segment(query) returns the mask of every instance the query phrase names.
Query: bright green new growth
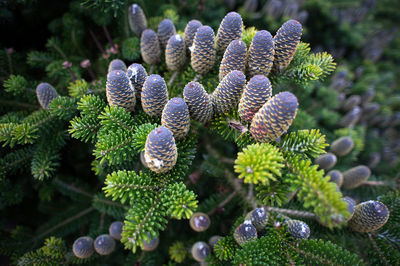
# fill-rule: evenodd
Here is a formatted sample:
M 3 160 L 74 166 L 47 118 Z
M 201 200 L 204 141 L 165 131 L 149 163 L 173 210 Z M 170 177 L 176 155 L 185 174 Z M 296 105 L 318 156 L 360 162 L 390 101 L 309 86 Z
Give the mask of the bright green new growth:
M 185 259 L 187 254 L 187 251 L 185 247 L 183 242 L 177 241 L 170 246 L 169 251 L 170 258 L 174 261 L 178 263 L 182 263 Z
M 256 144 L 250 145 L 243 149 L 243 151 L 239 153 L 236 161 L 235 162 L 235 172 L 239 174 L 238 178 L 244 178 L 244 183 L 252 183 L 256 184 L 260 183 L 266 185 L 268 185 L 270 181 L 276 181 L 277 177 L 281 177 L 281 170 L 284 166 L 283 161 L 283 157 L 278 148 L 277 148 L 270 144 L 266 143 Z

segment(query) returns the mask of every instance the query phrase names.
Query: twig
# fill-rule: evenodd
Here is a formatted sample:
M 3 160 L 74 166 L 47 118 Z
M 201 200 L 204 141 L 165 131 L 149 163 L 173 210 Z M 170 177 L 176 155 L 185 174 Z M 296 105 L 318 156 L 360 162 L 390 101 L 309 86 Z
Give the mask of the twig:
M 214 214 L 218 208 L 222 208 L 223 207 L 233 199 L 234 197 L 234 196 L 239 192 L 235 190 L 230 194 L 221 202 L 217 205 L 217 207 L 209 211 L 207 214 L 210 216 Z
M 89 30 L 89 32 L 97 47 L 103 55 L 106 54 L 106 53 L 102 46 L 95 35 L 92 31 L 93 30 Z
M 275 212 L 283 214 L 304 218 L 316 219 L 317 216 L 313 213 L 309 212 L 301 211 L 296 210 L 279 208 L 267 206 L 263 206 L 266 211 L 271 212 Z
M 10 73 L 8 74 L 13 74 L 13 68 L 11 54 L 13 50 L 12 48 L 8 48 L 10 49 L 6 49 L 5 48 L 8 61 L 9 67 L 9 71 Z
M 388 183 L 383 181 L 366 181 L 362 183 L 362 185 L 373 186 L 392 186 Z
M 115 44 L 114 44 L 112 39 L 106 26 L 103 26 L 103 30 L 110 45 L 110 48 L 114 48 L 114 49 L 116 48 Z
M 170 79 L 167 84 L 168 87 L 172 85 L 172 84 L 176 78 L 179 72 L 177 71 L 175 71 L 172 75 Z
M 198 81 L 200 79 L 201 75 L 199 74 L 197 74 L 193 80 L 194 81 Z
M 153 73 L 155 69 L 155 65 L 152 65 L 150 66 L 149 75 L 153 74 Z
M 99 229 L 102 229 L 104 225 L 104 223 L 105 213 L 101 213 L 100 224 L 99 225 Z
M 40 107 L 39 105 L 29 104 L 30 103 L 25 103 L 14 101 L 4 100 L 0 100 L 0 104 L 3 105 L 17 106 L 24 107 L 24 108 L 39 109 Z
M 385 264 L 386 265 L 390 265 L 383 254 L 382 253 L 379 249 L 375 241 L 370 233 L 368 233 L 368 236 L 369 240 L 371 243 L 373 247 L 378 254 L 379 256 Z
M 209 143 L 206 143 L 205 147 L 208 153 L 215 157 L 216 157 L 222 162 L 230 164 L 235 164 L 235 159 L 230 158 L 222 156 L 223 155 L 218 154 L 218 152 L 214 149 L 212 147 Z
M 255 200 L 254 199 L 253 187 L 253 183 L 250 183 L 249 185 L 247 197 L 248 201 L 252 203 L 252 207 L 255 209 L 257 208 L 257 205 Z

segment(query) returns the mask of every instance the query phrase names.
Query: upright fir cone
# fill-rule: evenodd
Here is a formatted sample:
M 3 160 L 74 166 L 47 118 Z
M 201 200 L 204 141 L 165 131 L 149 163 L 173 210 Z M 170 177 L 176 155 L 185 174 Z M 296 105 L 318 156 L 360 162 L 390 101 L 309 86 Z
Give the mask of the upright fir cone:
M 332 168 L 336 165 L 337 161 L 337 158 L 335 154 L 331 153 L 325 153 L 316 158 L 314 162 L 319 165 L 319 168 L 323 169 L 326 171 Z
M 145 145 L 145 151 L 144 156 L 146 163 L 150 170 L 157 173 L 164 173 L 172 169 L 176 163 L 178 154 L 177 153 L 177 148 L 175 142 L 172 132 L 167 128 L 163 126 L 160 126 L 149 133 Z
M 249 241 L 257 239 L 257 232 L 256 228 L 252 225 L 251 221 L 249 221 L 245 220 L 244 223 L 241 224 L 235 229 L 234 234 L 234 238 L 236 242 L 240 245 L 242 245 Z
M 182 68 L 185 63 L 186 57 L 186 50 L 184 42 L 182 38 L 179 34 L 174 34 L 176 35 L 171 36 L 167 44 L 165 54 L 166 63 L 169 70 L 176 71 Z
M 186 105 L 187 104 L 191 118 L 199 122 L 203 123 L 208 122 L 211 118 L 213 114 L 213 110 L 211 100 L 208 94 L 200 83 L 193 81 L 187 84 L 184 89 L 183 94 Z
M 388 208 L 381 202 L 377 201 L 369 200 L 371 201 L 363 202 L 355 206 L 354 211 L 352 218 L 348 222 L 348 226 L 353 230 L 359 232 L 372 232 L 377 230 L 385 224 L 389 218 L 390 212 Z
M 247 70 L 250 76 L 251 77 L 257 75 L 263 75 L 267 76 L 270 72 L 272 68 L 274 62 L 274 58 L 275 52 L 274 43 L 272 35 L 266 30 L 261 30 L 256 33 L 253 39 L 248 52 L 247 65 Z
M 112 253 L 115 249 L 115 241 L 112 237 L 107 234 L 104 234 L 97 237 L 94 242 L 94 248 L 97 253 L 101 255 L 108 255 Z
M 151 65 L 154 65 L 160 62 L 161 53 L 160 46 L 160 44 L 157 35 L 154 31 L 150 29 L 147 29 L 142 32 L 141 38 L 141 42 L 140 44 L 142 57 L 145 62 Z
M 196 20 L 193 20 L 189 21 L 185 28 L 184 35 L 184 41 L 187 48 L 189 48 L 192 46 L 195 36 L 196 33 L 198 29 L 199 28 L 203 25 L 202 24 L 200 21 Z
M 124 71 L 120 70 L 115 70 L 110 72 L 107 76 L 106 90 L 106 94 L 109 105 L 114 105 L 125 108 L 129 111 L 133 111 L 136 103 L 135 91 L 131 84 L 130 80 Z
M 290 92 L 285 91 L 278 94 L 273 97 L 261 107 L 259 111 L 255 114 L 250 127 L 250 132 L 255 139 L 260 142 L 265 142 L 274 141 L 287 131 L 291 124 L 297 113 L 298 101 L 295 95 Z
M 339 188 L 342 186 L 343 180 L 343 176 L 341 172 L 337 170 L 332 170 L 328 172 L 327 175 L 330 176 L 330 182 L 332 182 L 336 184 Z
M 220 82 L 218 86 L 215 90 L 212 95 L 212 100 L 214 111 L 217 113 L 222 113 L 227 112 L 233 109 L 238 103 L 245 87 L 246 78 L 242 71 L 234 70 L 224 77 L 224 79 Z
M 247 50 L 246 46 L 244 42 L 240 40 L 235 40 L 230 43 L 228 47 L 225 51 L 223 58 L 220 65 L 219 72 L 219 79 L 220 81 L 230 72 L 234 70 L 238 70 L 243 72 L 245 71 L 246 61 L 246 56 Z
M 249 220 L 256 229 L 258 232 L 262 231 L 265 227 L 268 221 L 269 214 L 265 211 L 266 210 L 262 207 L 255 209 L 250 212 L 246 215 L 245 220 Z
M 302 32 L 302 25 L 298 21 L 294 20 L 289 20 L 283 24 L 277 32 L 274 38 L 275 51 L 274 66 L 275 70 L 281 71 L 287 68 L 293 58 L 301 38 Z
M 85 259 L 90 257 L 93 255 L 94 251 L 93 240 L 91 237 L 86 236 L 84 237 L 79 237 L 78 240 L 77 238 L 73 244 L 73 252 L 75 256 L 81 259 Z
M 358 122 L 361 117 L 362 113 L 362 109 L 358 106 L 355 106 L 352 110 L 347 113 L 342 118 L 339 122 L 339 125 L 343 127 L 353 127 Z
M 143 86 L 141 94 L 142 109 L 149 115 L 152 116 L 157 116 L 161 115 L 164 107 L 168 101 L 168 93 L 167 86 L 163 78 L 156 74 L 148 76 Z
M 143 241 L 143 245 L 142 249 L 145 251 L 152 251 L 156 249 L 158 247 L 159 243 L 159 238 L 157 237 L 155 238 L 151 237 L 150 233 L 149 232 L 147 233 L 149 240 L 150 241 L 145 240 Z
M 261 107 L 271 98 L 272 94 L 272 89 L 271 84 L 268 78 L 263 75 L 257 75 L 250 79 L 250 80 L 246 86 L 240 100 L 238 109 L 241 119 L 246 122 L 250 122 Z
M 160 43 L 161 49 L 165 49 L 165 48 L 167 45 L 168 41 L 171 37 L 172 36 L 176 34 L 176 30 L 174 25 L 172 21 L 169 19 L 163 19 L 158 26 L 157 35 Z
M 39 103 L 43 109 L 48 109 L 49 104 L 50 104 L 53 99 L 58 97 L 59 95 L 52 85 L 51 85 L 48 83 L 40 83 L 36 88 L 36 93 Z
M 338 156 L 344 156 L 350 153 L 352 150 L 354 146 L 354 142 L 352 138 L 348 136 L 347 136 L 336 139 L 333 143 L 332 143 L 330 148 L 333 153 Z
M 371 174 L 371 171 L 367 166 L 361 165 L 360 166 L 354 167 L 348 170 L 343 173 L 343 182 L 342 187 L 345 189 L 351 189 L 355 188 L 359 186 L 363 183 L 369 178 Z
M 140 6 L 134 3 L 129 8 L 128 16 L 130 28 L 137 36 L 141 36 L 142 32 L 147 28 L 147 22 L 146 17 L 143 11 Z
M 194 40 L 192 48 L 191 59 L 191 64 L 193 69 L 199 74 L 203 75 L 210 71 L 213 67 L 215 63 L 216 59 L 216 50 L 214 44 L 214 33 L 211 27 L 207 26 L 201 26 L 197 31 Z
M 140 98 L 141 93 L 143 85 L 147 77 L 147 73 L 145 69 L 141 64 L 133 63 L 128 67 L 127 74 L 128 78 L 131 80 L 131 83 L 135 90 L 137 99 L 138 98 Z
M 193 245 L 191 249 L 191 253 L 194 259 L 199 262 L 204 262 L 206 258 L 210 255 L 211 251 L 211 250 L 208 244 L 202 241 L 198 241 Z
M 168 101 L 164 108 L 162 113 L 162 117 L 161 121 L 162 125 L 170 129 L 173 134 L 175 139 L 180 139 L 184 138 L 187 134 L 189 130 L 190 126 L 190 120 L 189 111 L 187 106 L 185 102 L 182 98 L 176 97 Z
M 242 36 L 243 26 L 243 22 L 241 17 L 238 13 L 234 12 L 229 12 L 223 19 L 219 27 L 216 38 L 216 48 L 218 52 L 223 53 L 227 47 L 233 40 L 240 39 Z
M 109 63 L 108 72 L 109 73 L 115 70 L 121 70 L 125 72 L 127 71 L 127 69 L 126 65 L 122 60 L 118 59 L 115 59 L 113 60 Z
M 346 196 L 347 197 L 343 197 L 342 200 L 346 202 L 348 205 L 348 211 L 349 211 L 351 215 L 348 219 L 347 217 L 347 221 L 350 220 L 354 213 L 354 211 L 356 204 L 355 200 L 350 197 Z
M 310 229 L 308 225 L 304 222 L 299 220 L 295 220 L 289 219 L 285 221 L 285 224 L 287 224 L 289 233 L 295 238 L 300 239 L 307 239 L 310 235 Z

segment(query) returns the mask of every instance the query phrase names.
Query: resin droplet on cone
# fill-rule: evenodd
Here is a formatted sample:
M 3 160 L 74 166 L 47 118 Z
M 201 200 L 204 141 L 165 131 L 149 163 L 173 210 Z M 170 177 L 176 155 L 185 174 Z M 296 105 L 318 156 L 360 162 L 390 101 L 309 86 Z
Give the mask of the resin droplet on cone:
M 145 69 L 141 64 L 134 63 L 129 66 L 127 71 L 127 75 L 131 82 L 131 83 L 134 88 L 136 93 L 136 97 L 139 98 L 142 90 L 143 85 L 147 77 L 147 73 Z
M 265 142 L 274 141 L 287 131 L 291 124 L 297 113 L 298 102 L 296 96 L 289 92 L 281 92 L 273 97 L 267 102 L 263 106 L 256 114 L 253 119 L 250 128 L 250 132 L 255 139 L 259 142 Z
M 149 115 L 152 116 L 157 116 L 161 115 L 164 107 L 168 101 L 168 93 L 167 86 L 163 78 L 156 74 L 148 76 L 143 86 L 141 94 L 142 109 Z
M 85 259 L 88 258 L 93 255 L 94 251 L 93 240 L 91 237 L 84 236 L 86 237 L 79 237 L 78 240 L 77 238 L 73 244 L 73 252 L 75 256 L 81 259 Z
M 165 20 L 161 21 L 158 27 L 157 36 L 159 40 L 161 49 L 165 49 L 165 48 L 167 45 L 168 41 L 171 37 L 172 36 L 176 34 L 175 26 L 174 26 L 173 22 L 169 19 L 163 19 Z
M 170 129 L 173 134 L 175 139 L 179 139 L 184 138 L 187 134 L 189 130 L 190 126 L 190 119 L 188 107 L 183 99 L 178 97 L 170 99 L 165 106 L 162 113 L 162 117 L 161 121 L 162 125 Z
M 129 25 L 131 30 L 139 37 L 142 33 L 147 27 L 147 22 L 146 17 L 143 11 L 140 6 L 136 4 L 132 4 L 129 8 L 128 15 Z
M 355 188 L 359 186 L 366 181 L 370 177 L 371 173 L 370 169 L 366 166 L 362 165 L 360 166 L 354 167 L 348 170 L 343 173 L 343 182 L 342 187 L 345 189 L 351 189 Z
M 161 126 L 151 131 L 147 138 L 145 145 L 145 151 L 144 156 L 146 163 L 147 167 L 154 172 L 159 173 L 164 173 L 172 169 L 176 163 L 178 154 L 177 149 L 175 142 L 172 132 L 168 128 Z
M 348 222 L 348 226 L 353 230 L 359 232 L 372 232 L 377 230 L 385 224 L 389 218 L 390 213 L 388 208 L 382 203 L 378 201 L 374 201 L 370 200 L 372 201 L 363 202 L 355 206 L 354 211 L 352 218 Z
M 48 109 L 49 105 L 53 99 L 58 97 L 59 96 L 57 92 L 54 88 L 54 87 L 47 83 L 40 83 L 36 88 L 36 93 L 39 103 L 43 109 Z
M 200 21 L 196 20 L 192 20 L 190 21 L 189 21 L 185 28 L 184 35 L 184 41 L 187 48 L 189 48 L 192 46 L 195 35 L 198 29 L 199 28 L 203 25 L 202 24 Z
M 192 81 L 187 84 L 184 89 L 183 94 L 186 105 L 187 104 L 191 118 L 199 122 L 203 123 L 208 122 L 211 118 L 213 114 L 213 110 L 210 98 L 208 94 L 200 83 Z
M 114 70 L 107 75 L 106 92 L 107 99 L 110 106 L 113 105 L 125 108 L 129 111 L 133 111 L 136 103 L 135 91 L 131 84 L 130 80 L 124 71 L 120 70 Z
M 142 57 L 144 62 L 148 63 L 146 64 L 154 65 L 160 62 L 161 54 L 160 44 L 158 38 L 156 34 L 153 30 L 147 29 L 142 32 L 140 45 Z
M 184 42 L 182 38 L 179 34 L 174 34 L 176 35 L 171 36 L 167 44 L 165 54 L 166 63 L 169 70 L 176 71 L 180 69 L 184 66 L 186 58 L 186 50 Z
M 215 42 L 216 42 L 216 48 L 218 52 L 223 53 L 228 46 L 232 41 L 237 39 L 241 39 L 242 35 L 243 27 L 243 22 L 241 16 L 236 12 L 229 12 L 223 19 L 218 29 L 218 30 Z
M 250 80 L 247 84 L 241 97 L 238 109 L 241 120 L 246 122 L 250 122 L 261 107 L 271 98 L 272 94 L 272 89 L 271 84 L 268 78 L 262 75 L 257 75 L 250 79 Z
M 245 86 L 246 78 L 242 71 L 234 70 L 229 73 L 219 84 L 215 90 L 212 95 L 213 108 L 216 113 L 222 113 L 227 112 L 235 108 L 239 101 Z
M 197 31 L 195 37 L 192 48 L 191 59 L 191 64 L 193 69 L 199 74 L 203 75 L 210 71 L 213 67 L 215 63 L 216 59 L 216 50 L 214 44 L 214 33 L 210 26 L 201 26 Z
M 256 75 L 263 75 L 267 76 L 270 72 L 273 65 L 275 52 L 273 38 L 269 32 L 265 30 L 261 30 L 256 33 L 253 39 L 249 49 L 247 61 L 247 71 L 251 78 Z
M 246 56 L 247 50 L 246 46 L 244 42 L 240 40 L 235 40 L 230 43 L 228 47 L 225 51 L 223 58 L 220 65 L 219 72 L 219 79 L 220 81 L 230 72 L 234 70 L 238 70 L 242 72 L 246 71 L 245 70 L 246 62 Z
M 274 37 L 275 54 L 274 61 L 274 68 L 279 71 L 285 70 L 292 60 L 296 51 L 298 45 L 300 41 L 302 33 L 302 25 L 298 21 L 294 20 L 289 20 L 282 25 L 279 29 Z

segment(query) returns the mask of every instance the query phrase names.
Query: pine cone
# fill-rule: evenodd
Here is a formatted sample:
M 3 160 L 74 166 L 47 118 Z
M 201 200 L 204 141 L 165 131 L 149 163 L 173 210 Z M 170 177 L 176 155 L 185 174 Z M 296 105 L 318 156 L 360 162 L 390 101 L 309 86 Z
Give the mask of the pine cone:
M 178 154 L 177 153 L 177 149 L 173 135 L 171 131 L 167 127 L 161 126 L 151 131 L 147 138 L 145 145 L 145 151 L 144 156 L 146 163 L 150 170 L 157 173 L 164 173 L 172 169 L 176 163 Z
M 254 116 L 263 105 L 271 98 L 272 94 L 272 89 L 271 84 L 268 78 L 262 75 L 257 75 L 250 79 L 250 80 L 245 88 L 240 100 L 238 111 L 242 121 L 249 122 L 253 119 Z
M 211 250 L 208 244 L 202 241 L 198 241 L 193 245 L 191 249 L 191 253 L 194 259 L 199 262 L 204 262 L 207 256 L 208 258 L 209 254 L 210 256 Z
M 320 170 L 321 169 L 323 169 L 326 171 L 332 168 L 336 165 L 337 161 L 337 157 L 334 154 L 330 153 L 327 153 L 323 154 L 317 158 L 316 158 L 314 163 L 319 165 Z
M 246 78 L 242 71 L 235 70 L 227 74 L 224 78 L 219 84 L 215 91 L 213 92 L 212 96 L 213 108 L 216 113 L 222 113 L 227 112 L 235 108 L 239 101 L 245 86 Z
M 245 220 L 250 220 L 252 224 L 256 229 L 258 232 L 262 231 L 265 227 L 268 221 L 268 217 L 269 215 L 265 210 L 264 208 L 260 207 L 250 212 L 246 215 Z
M 161 121 L 162 125 L 170 129 L 173 134 L 175 139 L 179 139 L 184 138 L 187 134 L 189 130 L 190 126 L 190 118 L 188 108 L 185 102 L 182 98 L 173 98 L 166 104 L 162 113 L 162 117 Z
M 109 63 L 108 72 L 109 74 L 112 71 L 116 70 L 120 70 L 126 72 L 127 70 L 126 64 L 121 60 L 119 59 L 115 59 L 113 60 Z
M 285 224 L 287 224 L 289 233 L 295 238 L 300 239 L 307 239 L 310 235 L 310 229 L 308 225 L 304 222 L 299 220 L 295 220 L 289 219 L 285 221 Z
M 141 100 L 143 109 L 148 115 L 153 116 L 157 116 L 161 115 L 164 107 L 168 101 L 168 92 L 166 84 L 163 78 L 156 74 L 148 76 L 143 86 L 141 96 Z
M 234 234 L 234 238 L 236 242 L 240 245 L 242 245 L 251 240 L 255 240 L 257 237 L 257 232 L 256 228 L 252 225 L 250 221 L 245 221 L 245 222 L 241 224 L 235 229 Z
M 183 67 L 185 63 L 186 57 L 186 50 L 184 42 L 182 38 L 179 34 L 174 34 L 176 35 L 171 36 L 167 44 L 165 54 L 166 63 L 169 70 L 176 71 Z
M 146 17 L 143 11 L 140 6 L 136 4 L 132 4 L 129 8 L 128 19 L 129 17 L 129 24 L 132 31 L 139 37 L 142 33 L 147 27 L 147 22 Z
M 196 20 L 193 20 L 189 21 L 185 28 L 184 35 L 184 41 L 187 48 L 189 48 L 192 46 L 195 36 L 196 33 L 198 29 L 199 28 L 203 25 L 202 24 L 200 21 Z
M 343 176 L 341 172 L 337 170 L 332 170 L 326 174 L 329 176 L 330 176 L 330 182 L 336 183 L 337 187 L 341 188 L 343 181 Z
M 55 90 L 53 86 L 47 83 L 40 83 L 36 88 L 36 93 L 39 103 L 43 109 L 48 109 L 49 104 L 50 104 L 53 99 L 58 97 L 59 96 L 56 90 Z
M 214 46 L 214 33 L 210 26 L 201 26 L 197 31 L 194 40 L 192 48 L 191 59 L 191 64 L 193 69 L 199 74 L 203 75 L 210 71 L 213 67 L 215 63 L 216 57 L 216 50 Z
M 122 236 L 122 230 L 124 223 L 123 223 L 119 221 L 114 221 L 109 227 L 109 235 L 116 240 L 121 240 Z
M 85 259 L 90 257 L 93 255 L 94 251 L 93 243 L 93 239 L 90 237 L 84 236 L 86 237 L 79 237 L 78 240 L 77 238 L 73 244 L 73 252 L 75 256 L 81 259 Z
M 94 242 L 94 248 L 97 253 L 101 255 L 108 255 L 112 253 L 114 251 L 115 247 L 115 240 L 107 234 L 104 234 L 97 237 Z
M 273 38 L 269 32 L 265 30 L 261 30 L 256 33 L 253 39 L 249 49 L 247 61 L 248 67 L 247 65 L 247 70 L 250 76 L 251 77 L 257 75 L 263 75 L 267 76 L 270 72 L 272 68 L 274 61 L 274 56 L 275 54 Z
M 230 43 L 228 47 L 225 51 L 223 58 L 220 65 L 219 72 L 219 79 L 220 81 L 230 72 L 234 70 L 238 70 L 243 72 L 245 71 L 246 63 L 246 56 L 247 50 L 246 46 L 244 42 L 240 40 L 235 40 Z
M 125 108 L 129 111 L 133 111 L 136 103 L 135 91 L 126 73 L 121 70 L 114 70 L 107 75 L 106 92 L 108 102 L 110 106 L 114 105 Z
M 219 27 L 216 38 L 216 47 L 218 52 L 223 53 L 227 47 L 233 40 L 240 39 L 242 35 L 243 27 L 243 22 L 241 17 L 238 13 L 234 12 L 229 12 L 223 19 Z
M 352 189 L 357 187 L 366 181 L 370 176 L 371 172 L 369 168 L 366 166 L 362 165 L 360 166 L 354 167 L 348 170 L 343 173 L 343 182 L 342 187 L 345 189 Z
M 359 232 L 372 232 L 377 230 L 385 224 L 389 218 L 390 213 L 388 208 L 382 203 L 378 201 L 374 201 L 370 200 L 372 201 L 363 202 L 355 206 L 354 213 L 352 217 L 348 222 L 348 226 L 353 230 Z
M 156 249 L 158 247 L 159 243 L 159 239 L 158 237 L 154 238 L 151 237 L 150 233 L 147 233 L 149 240 L 150 241 L 145 240 L 143 241 L 143 245 L 142 249 L 145 251 L 152 251 Z
M 141 38 L 141 42 L 140 44 L 142 57 L 145 62 L 149 64 L 154 65 L 160 62 L 161 53 L 159 40 L 156 34 L 153 30 L 147 29 L 142 32 Z
M 190 219 L 190 226 L 193 230 L 197 232 L 201 232 L 206 231 L 209 227 L 211 223 L 210 217 L 206 214 L 205 213 L 197 212 L 198 213 L 194 213 Z
M 184 89 L 183 93 L 184 99 L 188 107 L 191 118 L 199 122 L 203 123 L 208 122 L 211 118 L 213 114 L 213 110 L 210 98 L 204 88 L 200 83 L 192 81 L 187 84 Z
M 174 25 L 172 21 L 169 19 L 163 19 L 158 26 L 157 35 L 157 36 L 159 40 L 161 49 L 165 49 L 167 45 L 168 41 L 171 37 L 172 36 L 176 34 L 176 30 Z
M 250 128 L 250 132 L 256 141 L 263 142 L 274 141 L 287 131 L 291 124 L 297 113 L 298 102 L 296 96 L 289 92 L 281 92 L 273 97 L 266 103 L 263 106 L 256 114 L 253 119 Z
M 354 146 L 354 142 L 352 138 L 347 136 L 346 136 L 335 140 L 331 145 L 330 149 L 335 155 L 340 156 L 344 156 L 350 153 L 352 150 Z
M 136 97 L 139 98 L 145 81 L 147 77 L 147 73 L 146 70 L 141 64 L 134 63 L 129 66 L 127 71 L 127 75 L 130 80 L 132 85 L 134 88 L 136 93 Z

